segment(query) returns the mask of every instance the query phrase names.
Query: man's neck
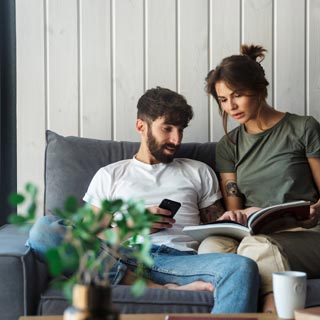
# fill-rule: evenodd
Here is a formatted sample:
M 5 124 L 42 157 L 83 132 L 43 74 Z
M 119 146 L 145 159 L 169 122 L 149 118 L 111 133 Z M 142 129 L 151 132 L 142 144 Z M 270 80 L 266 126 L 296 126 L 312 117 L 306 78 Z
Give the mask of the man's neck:
M 136 155 L 135 156 L 136 159 L 141 162 L 152 165 L 157 164 L 159 164 L 159 161 L 154 158 L 149 151 L 148 148 L 141 145 Z

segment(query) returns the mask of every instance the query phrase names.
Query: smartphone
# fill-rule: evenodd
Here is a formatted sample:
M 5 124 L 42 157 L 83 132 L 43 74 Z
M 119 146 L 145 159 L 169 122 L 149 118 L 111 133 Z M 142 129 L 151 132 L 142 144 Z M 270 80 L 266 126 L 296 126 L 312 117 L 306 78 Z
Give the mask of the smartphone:
M 171 215 L 168 217 L 172 218 L 174 217 L 176 213 L 179 209 L 181 207 L 181 203 L 179 202 L 174 201 L 169 199 L 163 199 L 160 204 L 159 207 L 171 211 Z

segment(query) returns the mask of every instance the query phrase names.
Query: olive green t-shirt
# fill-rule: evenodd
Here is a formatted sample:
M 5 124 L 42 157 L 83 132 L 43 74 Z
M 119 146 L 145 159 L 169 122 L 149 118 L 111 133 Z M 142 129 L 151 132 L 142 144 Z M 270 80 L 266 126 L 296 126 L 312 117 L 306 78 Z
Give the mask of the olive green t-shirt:
M 320 158 L 320 125 L 312 116 L 299 116 L 294 114 L 286 113 L 284 117 L 273 127 L 259 134 L 248 134 L 245 130 L 245 126 L 241 125 L 230 132 L 230 136 L 235 143 L 234 144 L 225 136 L 218 142 L 216 153 L 216 159 L 217 171 L 221 173 L 236 173 L 239 190 L 245 196 L 245 207 L 254 206 L 263 207 L 298 200 L 306 200 L 315 203 L 319 198 L 319 192 L 314 182 L 307 158 Z

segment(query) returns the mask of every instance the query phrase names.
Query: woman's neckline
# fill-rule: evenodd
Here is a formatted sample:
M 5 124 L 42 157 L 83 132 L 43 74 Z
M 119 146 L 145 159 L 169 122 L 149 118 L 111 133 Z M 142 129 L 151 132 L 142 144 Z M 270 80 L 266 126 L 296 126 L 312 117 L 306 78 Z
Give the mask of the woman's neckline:
M 268 132 L 272 130 L 282 123 L 289 115 L 289 112 L 284 112 L 283 116 L 276 122 L 270 126 L 266 129 L 262 131 L 254 133 L 254 132 L 252 133 L 248 132 L 244 125 L 241 126 L 243 131 L 244 131 L 246 135 L 251 136 L 258 136 L 263 135 Z

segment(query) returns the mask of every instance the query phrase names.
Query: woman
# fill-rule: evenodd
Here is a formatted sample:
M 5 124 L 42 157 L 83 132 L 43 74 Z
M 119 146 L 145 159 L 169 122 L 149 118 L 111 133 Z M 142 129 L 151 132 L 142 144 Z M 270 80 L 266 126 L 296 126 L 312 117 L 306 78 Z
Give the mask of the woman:
M 242 45 L 241 54 L 227 57 L 213 70 L 207 76 L 207 91 L 215 98 L 218 103 L 226 135 L 218 143 L 216 153 L 216 165 L 221 177 L 221 187 L 227 211 L 219 219 L 226 220 L 234 220 L 245 224 L 248 216 L 259 208 L 297 200 L 307 200 L 311 202 L 310 211 L 310 219 L 300 226 L 308 229 L 301 228 L 270 234 L 245 237 L 240 243 L 230 238 L 216 236 L 205 239 L 199 247 L 199 253 L 218 252 L 234 252 L 254 259 L 258 264 L 261 280 L 262 312 L 275 312 L 272 290 L 272 272 L 288 270 L 298 270 L 307 272 L 309 279 L 320 275 L 320 227 L 318 223 L 320 204 L 320 125 L 313 117 L 281 112 L 270 106 L 266 101 L 268 82 L 261 64 L 266 50 L 260 46 L 252 46 Z M 237 128 L 228 133 L 227 127 L 228 115 L 240 123 Z

